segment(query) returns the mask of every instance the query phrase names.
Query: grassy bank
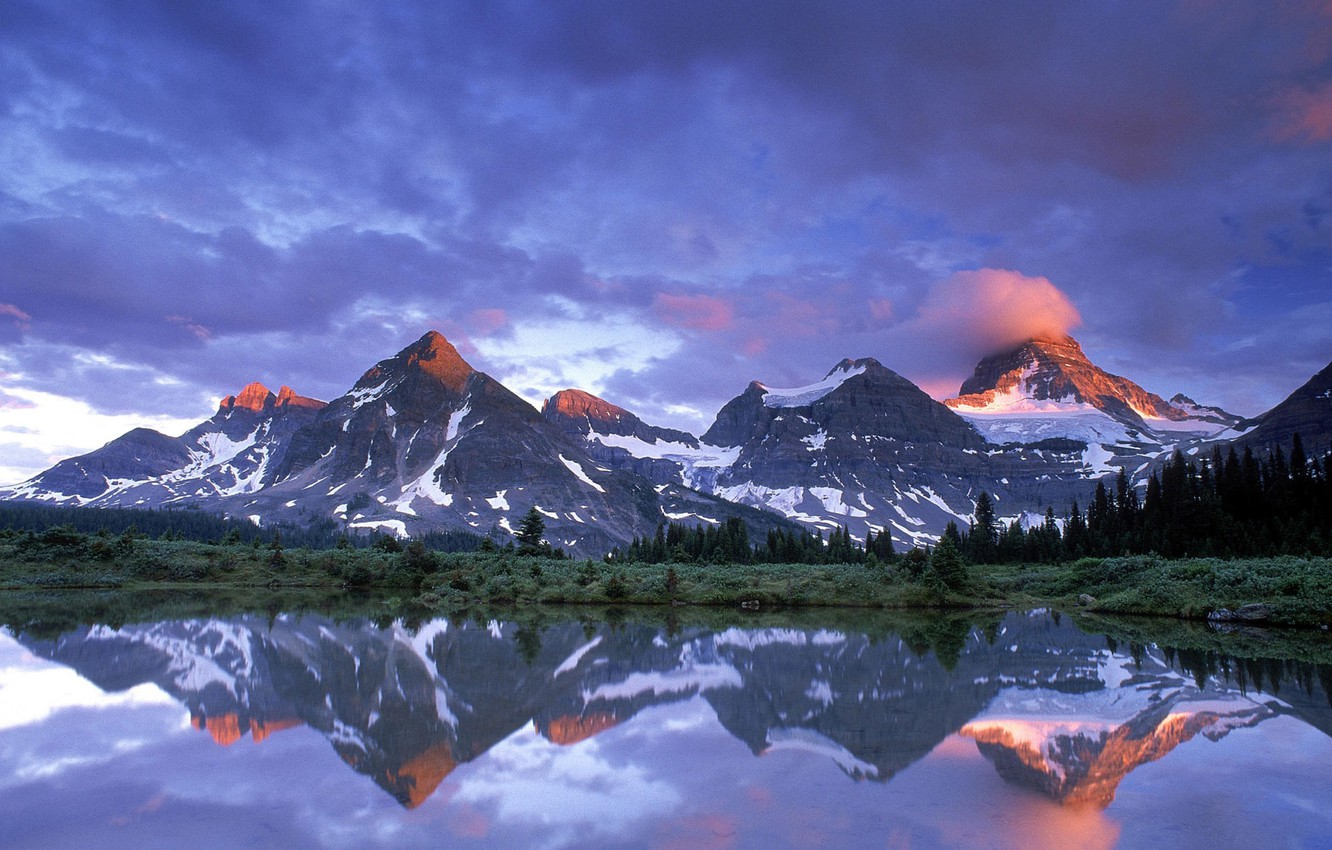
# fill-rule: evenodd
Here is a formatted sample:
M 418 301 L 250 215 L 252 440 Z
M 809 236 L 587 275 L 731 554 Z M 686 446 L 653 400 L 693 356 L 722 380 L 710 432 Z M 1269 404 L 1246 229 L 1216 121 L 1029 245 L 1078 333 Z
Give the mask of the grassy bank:
M 651 604 L 757 608 L 827 607 L 980 609 L 1042 605 L 1099 612 L 1203 619 L 1216 609 L 1263 603 L 1269 624 L 1320 628 L 1332 624 L 1332 559 L 1291 557 L 1239 560 L 1196 559 L 1171 561 L 1152 556 L 1081 560 L 1057 565 L 942 566 L 920 555 L 871 564 L 640 564 L 526 557 L 509 552 L 442 554 L 415 544 L 393 552 L 395 545 L 369 549 L 284 549 L 278 544 L 216 544 L 119 536 L 90 536 L 52 529 L 41 535 L 11 535 L 0 540 L 0 589 L 171 588 L 179 593 L 207 590 L 211 597 L 232 589 L 259 588 L 271 591 L 377 589 L 426 611 L 449 613 L 489 606 L 553 604 L 630 606 Z

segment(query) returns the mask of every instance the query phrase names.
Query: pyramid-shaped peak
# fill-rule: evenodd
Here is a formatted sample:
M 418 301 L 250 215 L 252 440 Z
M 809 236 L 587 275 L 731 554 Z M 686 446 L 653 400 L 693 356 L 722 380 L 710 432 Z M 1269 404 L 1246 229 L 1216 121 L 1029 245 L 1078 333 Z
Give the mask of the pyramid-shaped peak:
M 1071 336 L 1030 339 L 1015 348 L 983 358 L 961 387 L 958 396 L 945 402 L 951 408 L 973 411 L 1011 410 L 1037 402 L 1090 405 L 1131 424 L 1141 423 L 1145 419 L 1185 419 L 1186 413 L 1126 378 L 1106 372 L 1092 362 Z
M 457 391 L 461 391 L 467 379 L 475 370 L 462 357 L 453 345 L 439 331 L 431 330 L 403 350 L 395 358 L 408 368 L 417 368 Z
M 877 359 L 871 357 L 855 359 L 845 358 L 840 361 L 826 374 L 825 378 L 831 377 L 838 373 L 872 371 L 887 370 Z
M 414 345 L 430 348 L 435 348 L 446 347 L 452 350 L 452 345 L 448 341 L 444 335 L 436 330 L 432 329 L 423 334 Z
M 1020 356 L 1044 355 L 1084 361 L 1088 359 L 1080 344 L 1073 337 L 1066 335 L 1034 336 L 1013 348 L 997 353 L 986 359 L 1004 359 Z
M 220 403 L 220 410 L 229 410 L 240 408 L 256 412 L 261 412 L 276 403 L 277 398 L 265 385 L 256 381 L 245 386 L 239 394 L 226 396 Z

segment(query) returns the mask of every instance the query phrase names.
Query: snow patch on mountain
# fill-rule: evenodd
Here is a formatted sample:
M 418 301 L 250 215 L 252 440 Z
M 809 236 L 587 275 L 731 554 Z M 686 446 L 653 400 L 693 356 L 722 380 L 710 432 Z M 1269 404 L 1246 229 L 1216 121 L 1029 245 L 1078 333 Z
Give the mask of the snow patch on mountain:
M 849 775 L 855 777 L 879 777 L 879 768 L 858 758 L 843 746 L 814 730 L 799 727 L 770 728 L 766 734 L 766 747 L 763 754 L 785 751 L 796 751 L 814 754 L 831 759 Z
M 1114 453 L 1106 449 L 1102 444 L 1091 443 L 1083 453 L 1083 460 L 1087 473 L 1093 475 L 1100 475 L 1114 472 L 1115 468 L 1107 462 L 1114 457 Z
M 863 364 L 836 369 L 819 382 L 801 387 L 789 388 L 772 388 L 762 385 L 764 390 L 763 404 L 770 408 L 791 408 L 808 406 L 831 393 L 852 377 L 864 373 L 867 367 Z
M 557 456 L 565 467 L 569 469 L 579 480 L 601 493 L 606 493 L 604 487 L 591 479 L 584 471 L 580 463 L 565 458 L 562 454 Z
M 841 490 L 829 487 L 809 487 L 808 492 L 820 501 L 827 512 L 837 515 L 853 517 L 866 517 L 868 512 L 844 503 L 845 493 Z
M 750 482 L 745 482 L 740 484 L 718 488 L 713 491 L 716 496 L 728 501 L 773 510 L 791 519 L 801 522 L 833 528 L 838 527 L 838 523 L 824 517 L 817 516 L 801 510 L 799 506 L 806 501 L 806 488 L 798 486 L 779 488 L 772 488 Z
M 1191 418 L 1180 420 L 1173 420 L 1160 417 L 1143 415 L 1144 422 L 1151 430 L 1165 434 L 1174 434 L 1184 436 L 1212 436 L 1226 429 L 1226 423 L 1220 423 Z
M 707 490 L 705 479 L 712 478 L 717 471 L 733 466 L 739 457 L 741 446 L 721 447 L 700 443 L 697 448 L 684 443 L 661 440 L 650 442 L 628 435 L 603 434 L 592 432 L 587 435 L 588 441 L 599 443 L 607 447 L 622 449 L 633 457 L 643 459 L 661 459 L 679 463 L 681 468 L 680 481 L 687 486 Z
M 446 444 L 452 443 L 457 439 L 461 425 L 465 418 L 471 413 L 470 399 L 465 401 L 462 407 L 450 414 L 446 429 Z
M 658 696 L 666 694 L 695 694 L 723 688 L 742 688 L 744 683 L 740 672 L 728 664 L 687 664 L 681 667 L 664 671 L 634 672 L 620 682 L 605 684 L 590 692 L 583 691 L 582 696 L 585 704 L 603 700 L 625 700 L 647 694 Z
M 355 410 L 378 399 L 389 390 L 389 381 L 386 380 L 372 387 L 354 388 L 345 396 L 351 400 L 352 409 Z
M 596 647 L 602 642 L 603 636 L 599 635 L 577 649 L 566 658 L 552 673 L 552 678 L 558 677 L 564 673 L 574 670 L 585 655 Z
M 1092 405 L 1066 398 L 1058 401 L 1033 399 L 1024 395 L 1020 384 L 996 396 L 994 402 L 983 406 L 953 405 L 954 412 L 966 419 L 987 441 L 999 445 L 1010 443 L 1030 443 L 1052 438 L 1075 439 L 1089 444 L 1096 443 L 1113 444 L 1140 439 L 1140 434 Z
M 405 521 L 393 519 L 377 519 L 360 521 L 350 523 L 351 527 L 377 530 L 380 529 L 388 529 L 395 537 L 404 538 L 408 537 Z
M 207 432 L 199 436 L 196 442 L 200 450 L 191 450 L 192 463 L 171 476 L 178 479 L 184 479 L 202 475 L 208 468 L 218 466 L 232 460 L 255 444 L 261 432 L 266 430 L 266 425 L 260 425 L 240 440 L 233 440 L 221 432 Z
M 912 487 L 900 494 L 918 504 L 922 502 L 933 505 L 946 514 L 964 523 L 969 523 L 973 517 L 969 514 L 963 514 L 956 511 L 931 487 Z

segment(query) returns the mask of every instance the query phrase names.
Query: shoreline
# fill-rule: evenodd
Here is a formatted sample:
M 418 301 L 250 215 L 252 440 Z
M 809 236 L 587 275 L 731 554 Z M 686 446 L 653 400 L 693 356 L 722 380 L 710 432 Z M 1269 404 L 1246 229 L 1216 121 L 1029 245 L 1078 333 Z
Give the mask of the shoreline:
M 535 605 L 651 606 L 769 611 L 828 609 L 952 612 L 1003 611 L 1047 607 L 1067 613 L 1157 617 L 1232 627 L 1291 627 L 1327 631 L 1332 624 L 1332 559 L 1287 556 L 1246 560 L 1189 559 L 1170 561 L 1152 556 L 1081 560 L 1072 563 L 968 566 L 956 587 L 945 586 L 927 572 L 915 572 L 902 558 L 886 564 L 652 564 L 562 560 L 513 554 L 380 552 L 372 550 L 282 550 L 184 541 L 136 541 L 134 552 L 103 559 L 81 557 L 21 558 L 8 546 L 0 545 L 0 594 L 21 591 L 83 591 L 273 593 L 379 593 L 440 614 L 483 607 L 520 609 Z M 1218 623 L 1217 611 L 1244 612 Z

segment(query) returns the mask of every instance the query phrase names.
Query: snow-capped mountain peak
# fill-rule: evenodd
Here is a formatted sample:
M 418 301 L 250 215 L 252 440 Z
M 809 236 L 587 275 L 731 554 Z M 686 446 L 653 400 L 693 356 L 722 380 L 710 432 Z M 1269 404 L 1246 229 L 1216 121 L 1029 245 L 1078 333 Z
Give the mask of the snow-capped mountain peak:
M 1075 339 L 1067 337 L 1030 339 L 1015 348 L 983 358 L 955 397 L 944 403 L 974 424 L 987 438 L 996 443 L 1063 437 L 1088 442 L 1162 442 L 1162 436 L 1181 432 L 1200 436 L 1220 431 L 1238 420 L 1218 408 L 1205 408 L 1180 395 L 1179 403 L 1169 402 L 1124 377 L 1111 374 L 1092 363 Z
M 855 361 L 844 359 L 828 372 L 824 379 L 813 384 L 791 388 L 773 388 L 759 383 L 758 386 L 763 390 L 763 405 L 770 408 L 795 408 L 807 406 L 827 396 L 851 378 L 864 373 L 871 364 L 878 366 L 878 362 L 871 359 Z

